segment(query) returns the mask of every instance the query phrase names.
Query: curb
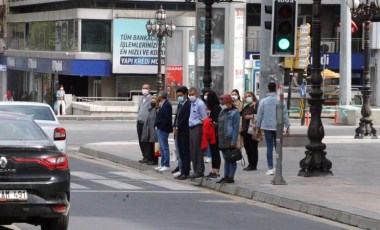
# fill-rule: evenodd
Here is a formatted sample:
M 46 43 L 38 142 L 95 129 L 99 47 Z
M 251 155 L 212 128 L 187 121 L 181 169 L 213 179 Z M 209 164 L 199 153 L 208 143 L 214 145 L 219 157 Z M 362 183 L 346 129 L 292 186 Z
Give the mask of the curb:
M 348 225 L 364 229 L 379 230 L 380 228 L 380 220 L 369 217 L 370 213 L 361 215 L 329 207 L 327 205 L 319 204 L 315 204 L 295 198 L 288 198 L 284 196 L 272 194 L 266 192 L 259 188 L 253 189 L 242 187 L 243 184 L 238 182 L 234 185 L 228 184 L 219 184 L 215 181 L 204 178 L 198 178 L 193 181 L 200 186 L 231 195 L 232 195 L 280 207 L 295 211 L 304 213 L 327 219 Z M 106 152 L 98 151 L 87 147 L 81 146 L 78 152 L 88 155 L 120 164 L 140 170 L 145 171 L 145 170 L 154 171 L 152 167 L 140 163 L 136 161 L 110 154 Z M 159 174 L 157 175 L 166 176 L 163 174 Z
M 101 120 L 99 121 L 106 120 L 121 120 L 132 121 L 136 121 L 136 116 L 83 116 L 69 115 L 67 116 L 61 116 L 57 117 L 59 121 L 66 120 L 77 121 L 96 120 Z

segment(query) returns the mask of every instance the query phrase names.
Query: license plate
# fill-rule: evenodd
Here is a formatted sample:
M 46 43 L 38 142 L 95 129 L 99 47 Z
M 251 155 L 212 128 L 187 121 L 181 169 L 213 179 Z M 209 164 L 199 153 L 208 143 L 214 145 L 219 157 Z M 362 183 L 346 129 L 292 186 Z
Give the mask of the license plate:
M 27 201 L 28 197 L 27 191 L 25 190 L 0 190 L 0 202 L 15 201 Z

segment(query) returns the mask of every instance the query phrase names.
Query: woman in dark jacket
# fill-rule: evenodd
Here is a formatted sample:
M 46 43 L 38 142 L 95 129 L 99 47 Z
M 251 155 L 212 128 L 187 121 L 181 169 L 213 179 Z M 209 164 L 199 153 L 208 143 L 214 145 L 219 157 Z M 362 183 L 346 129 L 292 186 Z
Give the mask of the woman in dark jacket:
M 157 111 L 157 110 L 159 106 L 158 100 L 156 96 L 152 96 L 151 99 L 151 107 L 150 107 L 148 116 L 144 124 L 141 138 L 142 142 L 149 142 L 149 151 L 148 149 L 149 155 L 147 165 L 157 165 L 158 163 L 158 157 L 154 157 L 154 145 L 156 141 L 157 143 L 157 137 L 155 129 L 155 122 Z
M 241 115 L 242 123 L 241 134 L 243 138 L 244 146 L 248 159 L 249 165 L 245 168 L 242 170 L 248 171 L 252 171 L 257 170 L 258 156 L 258 141 L 253 139 L 252 134 L 253 133 L 248 133 L 249 124 L 253 118 L 255 123 L 256 107 L 257 99 L 253 92 L 246 92 L 245 94 L 244 101 L 247 103 L 241 112 L 240 111 Z
M 220 103 L 218 97 L 214 91 L 210 90 L 206 95 L 207 95 L 206 104 L 207 108 L 210 112 L 209 116 L 212 120 L 212 126 L 213 126 L 215 130 L 215 134 L 216 142 L 215 144 L 210 144 L 212 166 L 212 170 L 207 177 L 210 178 L 216 178 L 220 177 L 219 170 L 220 172 L 221 159 L 218 146 L 217 135 L 217 127 L 218 117 L 221 111 Z

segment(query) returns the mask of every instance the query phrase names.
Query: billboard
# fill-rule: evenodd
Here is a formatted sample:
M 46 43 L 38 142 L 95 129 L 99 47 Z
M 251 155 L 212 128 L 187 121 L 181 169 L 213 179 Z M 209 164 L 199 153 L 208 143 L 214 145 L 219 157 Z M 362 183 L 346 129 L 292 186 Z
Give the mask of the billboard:
M 113 60 L 112 69 L 113 73 L 126 74 L 157 74 L 158 54 L 158 42 L 156 38 L 147 34 L 146 27 L 147 19 L 113 19 Z M 162 58 L 161 62 L 162 66 L 162 73 L 165 73 L 165 38 L 162 43 Z

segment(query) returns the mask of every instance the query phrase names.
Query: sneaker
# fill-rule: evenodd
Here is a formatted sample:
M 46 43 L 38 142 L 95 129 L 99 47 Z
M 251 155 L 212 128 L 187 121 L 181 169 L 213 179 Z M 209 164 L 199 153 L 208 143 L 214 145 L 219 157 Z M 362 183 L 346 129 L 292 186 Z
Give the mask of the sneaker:
M 159 166 L 154 168 L 154 169 L 158 171 L 159 170 L 163 167 Z
M 157 171 L 162 172 L 170 170 L 170 168 L 165 166 L 164 166 Z
M 174 177 L 175 178 L 181 175 L 181 172 L 177 171 L 179 172 L 176 172 L 172 174 Z
M 229 183 L 226 181 L 229 181 L 229 178 L 227 177 L 223 177 L 223 178 L 217 181 L 216 183 Z
M 182 174 L 183 175 L 181 175 L 174 179 L 181 180 L 186 180 L 188 177 L 187 176 Z
M 213 177 L 215 173 L 211 172 L 206 176 L 204 177 L 208 178 L 212 178 Z
M 233 178 L 229 178 L 224 182 L 227 183 L 234 183 L 235 182 Z
M 274 175 L 274 171 L 276 170 L 273 169 L 269 169 L 266 173 L 266 175 Z
M 210 157 L 206 157 L 205 162 L 206 163 L 210 163 L 211 162 L 211 158 Z

